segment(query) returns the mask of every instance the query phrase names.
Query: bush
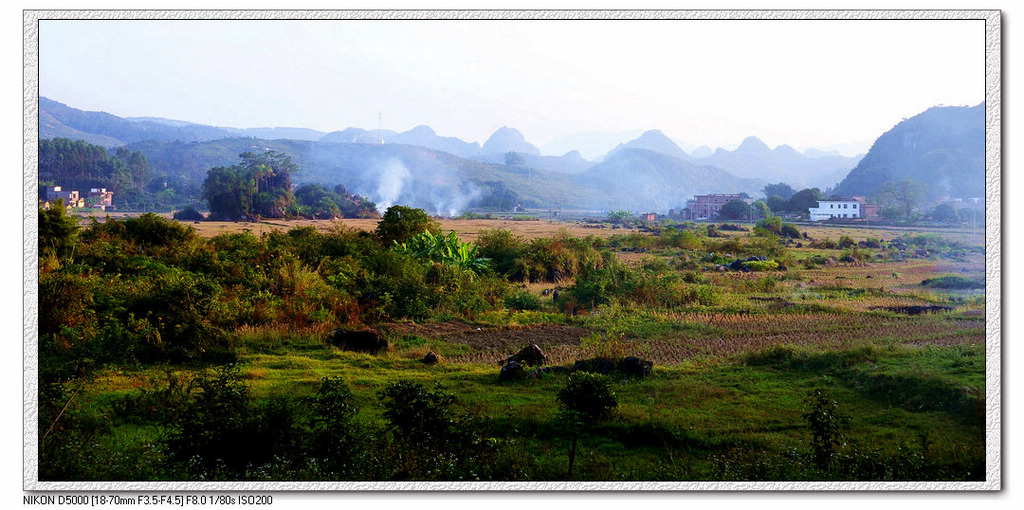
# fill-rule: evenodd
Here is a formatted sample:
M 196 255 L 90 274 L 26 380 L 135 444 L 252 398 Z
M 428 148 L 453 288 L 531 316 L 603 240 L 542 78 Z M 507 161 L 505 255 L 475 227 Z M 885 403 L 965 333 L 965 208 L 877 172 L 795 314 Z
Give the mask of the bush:
M 775 290 L 777 282 L 776 279 L 769 275 L 767 275 L 753 280 L 749 279 L 744 281 L 744 287 L 755 292 L 771 292 Z
M 383 415 L 399 440 L 404 444 L 414 443 L 422 447 L 441 449 L 453 434 L 454 419 L 451 407 L 456 401 L 455 396 L 438 391 L 429 391 L 420 384 L 402 380 L 392 383 L 378 394 L 381 404 L 384 409 Z
M 847 422 L 847 418 L 838 412 L 838 403 L 824 390 L 819 388 L 810 392 L 808 400 L 808 410 L 802 415 L 808 422 L 812 436 L 811 444 L 815 462 L 819 469 L 827 469 L 836 448 L 841 445 L 843 436 L 841 429 Z
M 718 304 L 721 299 L 721 291 L 717 288 L 711 285 L 695 285 L 686 288 L 682 293 L 681 302 L 687 304 L 694 303 L 703 306 L 713 306 Z
M 377 226 L 375 233 L 385 246 L 389 247 L 396 243 L 401 244 L 424 232 L 430 232 L 434 235 L 440 235 L 441 231 L 440 224 L 428 215 L 425 210 L 396 205 L 387 209 Z
M 788 238 L 796 239 L 800 239 L 802 236 L 800 232 L 797 227 L 793 224 L 789 223 L 783 223 L 781 229 L 781 235 Z
M 949 275 L 923 280 L 921 286 L 943 289 L 955 289 L 959 290 L 968 289 L 975 289 L 984 288 L 985 284 L 984 280 L 974 280 L 954 275 Z
M 214 375 L 197 377 L 189 387 L 190 400 L 173 416 L 170 435 L 164 440 L 172 459 L 187 466 L 202 478 L 240 479 L 262 466 L 295 453 L 294 447 L 298 436 L 294 412 L 287 400 L 279 399 L 258 403 L 253 400 L 247 387 L 239 381 L 236 369 L 230 366 L 219 368 Z
M 700 237 L 693 232 L 687 229 L 679 230 L 670 227 L 662 231 L 659 237 L 660 242 L 665 246 L 677 248 L 685 250 L 698 250 L 702 248 L 703 243 Z
M 767 271 L 773 271 L 779 269 L 779 263 L 773 260 L 767 260 L 765 261 L 746 261 L 741 264 L 741 267 L 754 271 L 760 272 Z
M 566 386 L 557 392 L 557 400 L 564 409 L 578 413 L 585 422 L 593 423 L 607 419 L 618 405 L 617 399 L 608 382 L 607 377 L 597 374 L 585 372 L 573 372 L 569 377 Z
M 486 229 L 481 231 L 477 241 L 480 256 L 490 259 L 493 268 L 500 274 L 511 277 L 515 274 L 516 261 L 525 254 L 528 244 L 521 236 L 517 236 L 511 231 L 499 229 Z
M 79 229 L 77 220 L 72 216 L 67 214 L 63 200 L 59 199 L 48 209 L 39 208 L 38 215 L 38 254 L 40 258 L 49 257 L 64 259 L 71 257 L 75 248 Z
M 520 310 L 539 310 L 542 306 L 539 298 L 532 293 L 524 289 L 522 289 L 506 297 L 504 301 L 506 308 Z
M 311 455 L 322 460 L 329 472 L 339 475 L 351 467 L 351 460 L 359 437 L 353 419 L 358 410 L 353 401 L 353 396 L 351 391 L 340 377 L 323 378 L 315 394 L 310 398 L 312 443 Z
M 189 206 L 184 209 L 174 212 L 173 217 L 174 220 L 183 221 L 202 221 L 206 217 L 192 206 Z

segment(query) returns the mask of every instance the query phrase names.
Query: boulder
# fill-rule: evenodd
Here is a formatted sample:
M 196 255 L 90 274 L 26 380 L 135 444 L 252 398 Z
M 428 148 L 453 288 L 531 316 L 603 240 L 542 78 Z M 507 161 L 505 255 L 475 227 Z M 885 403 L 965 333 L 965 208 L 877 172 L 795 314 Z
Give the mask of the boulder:
M 339 329 L 331 332 L 328 336 L 326 340 L 328 344 L 343 350 L 376 354 L 382 351 L 387 350 L 388 346 L 387 340 L 382 337 L 380 333 L 372 329 L 360 330 L 345 330 Z
M 421 360 L 422 363 L 429 365 L 434 365 L 439 364 L 443 362 L 443 358 L 439 355 L 433 352 L 434 351 L 429 351 Z
M 500 371 L 499 378 L 500 381 L 506 381 L 523 380 L 528 376 L 524 366 L 518 362 L 514 361 L 509 361 L 503 365 Z
M 622 359 L 618 364 L 618 369 L 630 377 L 642 378 L 649 374 L 653 367 L 653 362 L 641 359 L 634 356 L 630 356 Z
M 606 358 L 592 358 L 592 359 L 576 361 L 573 368 L 574 371 L 581 371 L 606 375 L 611 374 L 616 368 L 616 362 Z
M 527 378 L 538 378 L 544 374 L 561 374 L 568 373 L 569 369 L 565 367 L 561 366 L 547 366 L 543 367 L 539 367 L 535 369 L 527 374 Z
M 536 343 L 532 345 L 525 347 L 516 354 L 506 359 L 501 363 L 505 364 L 515 362 L 522 364 L 534 366 L 539 366 L 544 364 L 546 360 L 546 356 Z

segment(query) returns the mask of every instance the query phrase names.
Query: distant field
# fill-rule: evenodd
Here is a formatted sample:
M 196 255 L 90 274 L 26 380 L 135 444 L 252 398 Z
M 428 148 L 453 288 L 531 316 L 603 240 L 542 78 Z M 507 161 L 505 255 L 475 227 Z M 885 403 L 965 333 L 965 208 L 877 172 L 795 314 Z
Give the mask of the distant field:
M 588 225 L 581 222 L 564 222 L 544 220 L 463 219 L 440 219 L 444 232 L 455 230 L 461 239 L 468 242 L 475 241 L 481 231 L 487 229 L 501 229 L 510 230 L 528 239 L 551 236 L 563 231 L 572 236 L 584 237 L 590 235 L 608 236 L 636 231 L 631 229 L 614 228 L 609 225 Z M 284 231 L 299 227 L 313 226 L 321 231 L 328 231 L 340 226 L 373 232 L 379 220 L 366 219 L 300 220 L 264 220 L 257 222 L 220 222 L 214 221 L 192 222 L 184 222 L 196 229 L 197 233 L 204 237 L 211 237 L 225 233 L 250 231 L 257 235 L 273 230 Z M 132 213 L 122 213 L 110 216 L 119 219 L 126 216 L 138 216 Z M 170 214 L 163 213 L 158 215 L 169 218 Z
M 444 232 L 455 230 L 462 241 L 474 242 L 483 229 L 500 229 L 509 230 L 528 239 L 551 236 L 563 232 L 572 236 L 584 237 L 590 235 L 606 237 L 638 231 L 634 229 L 618 228 L 608 224 L 597 224 L 580 221 L 487 219 L 439 219 Z M 938 233 L 948 240 L 973 245 L 984 245 L 984 228 L 899 227 L 864 225 L 825 225 L 797 224 L 799 230 L 816 239 L 830 239 L 837 240 L 844 234 L 859 242 L 868 238 L 889 239 L 906 234 Z M 202 237 L 211 237 L 225 233 L 250 231 L 257 235 L 273 230 L 286 231 L 296 227 L 313 226 L 322 231 L 328 231 L 339 226 L 373 232 L 379 220 L 367 219 L 299 220 L 264 220 L 257 222 L 188 222 Z M 136 216 L 142 213 L 117 213 L 109 216 L 113 218 Z M 170 213 L 159 213 L 164 217 L 170 218 Z M 722 231 L 726 236 L 737 232 Z M 750 227 L 747 223 L 736 222 L 745 227 Z

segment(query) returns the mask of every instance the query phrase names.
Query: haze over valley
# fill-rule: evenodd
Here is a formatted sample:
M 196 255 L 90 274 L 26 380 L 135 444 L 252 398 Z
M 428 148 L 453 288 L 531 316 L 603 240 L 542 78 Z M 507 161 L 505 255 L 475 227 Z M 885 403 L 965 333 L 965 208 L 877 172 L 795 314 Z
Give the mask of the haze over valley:
M 411 205 L 447 217 L 473 209 L 508 211 L 515 207 L 596 211 L 626 210 L 663 213 L 682 206 L 692 195 L 708 193 L 744 193 L 757 198 L 768 183 L 786 183 L 795 189 L 816 188 L 871 196 L 881 182 L 907 176 L 924 181 L 922 165 L 953 165 L 957 169 L 941 182 L 948 195 L 981 196 L 983 179 L 983 111 L 980 105 L 973 108 L 937 108 L 894 127 L 894 131 L 906 131 L 912 124 L 919 131 L 954 130 L 959 136 L 916 135 L 924 144 L 944 144 L 939 152 L 896 156 L 888 134 L 868 156 L 845 157 L 834 151 L 808 149 L 801 153 L 787 144 L 771 148 L 755 136 L 747 137 L 735 150 L 703 148 L 689 153 L 659 130 L 649 130 L 617 144 L 606 153 L 588 161 L 575 148 L 559 156 L 545 155 L 514 127 L 501 127 L 482 143 L 439 135 L 425 124 L 404 132 L 353 127 L 327 133 L 302 127 L 230 128 L 148 117 L 127 119 L 100 112 L 86 112 L 44 97 L 40 99 L 40 139 L 69 138 L 113 149 L 121 147 L 140 152 L 149 160 L 155 174 L 194 191 L 199 188 L 209 168 L 232 165 L 243 152 L 276 151 L 290 156 L 298 167 L 292 178 L 295 184 L 314 183 L 330 186 L 340 185 L 376 203 L 381 210 L 395 204 Z M 878 174 L 889 157 L 899 160 L 890 175 L 875 175 L 872 187 L 861 177 L 868 167 L 848 176 L 863 161 Z M 58 183 L 43 171 L 41 181 Z M 579 139 L 595 139 L 594 132 Z

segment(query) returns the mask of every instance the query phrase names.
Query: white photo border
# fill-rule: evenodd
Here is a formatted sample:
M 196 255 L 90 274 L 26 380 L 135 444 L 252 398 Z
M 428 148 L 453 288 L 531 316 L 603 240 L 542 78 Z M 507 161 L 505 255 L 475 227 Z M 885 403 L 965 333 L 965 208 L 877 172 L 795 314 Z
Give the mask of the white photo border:
M 23 408 L 24 414 L 23 489 L 27 491 L 495 491 L 998 491 L 1002 489 L 1002 292 L 1001 269 L 1002 106 L 1001 11 L 997 10 L 25 10 L 23 21 L 24 43 L 24 74 L 23 89 L 24 123 L 23 163 L 24 169 L 24 260 L 24 369 Z M 512 20 L 825 20 L 985 20 L 986 115 L 986 383 L 986 476 L 983 482 L 458 482 L 62 482 L 38 481 L 37 377 L 38 373 L 38 207 L 38 125 L 39 21 L 52 19 L 113 20 L 286 20 L 398 20 L 402 19 L 445 20 L 503 19 Z

